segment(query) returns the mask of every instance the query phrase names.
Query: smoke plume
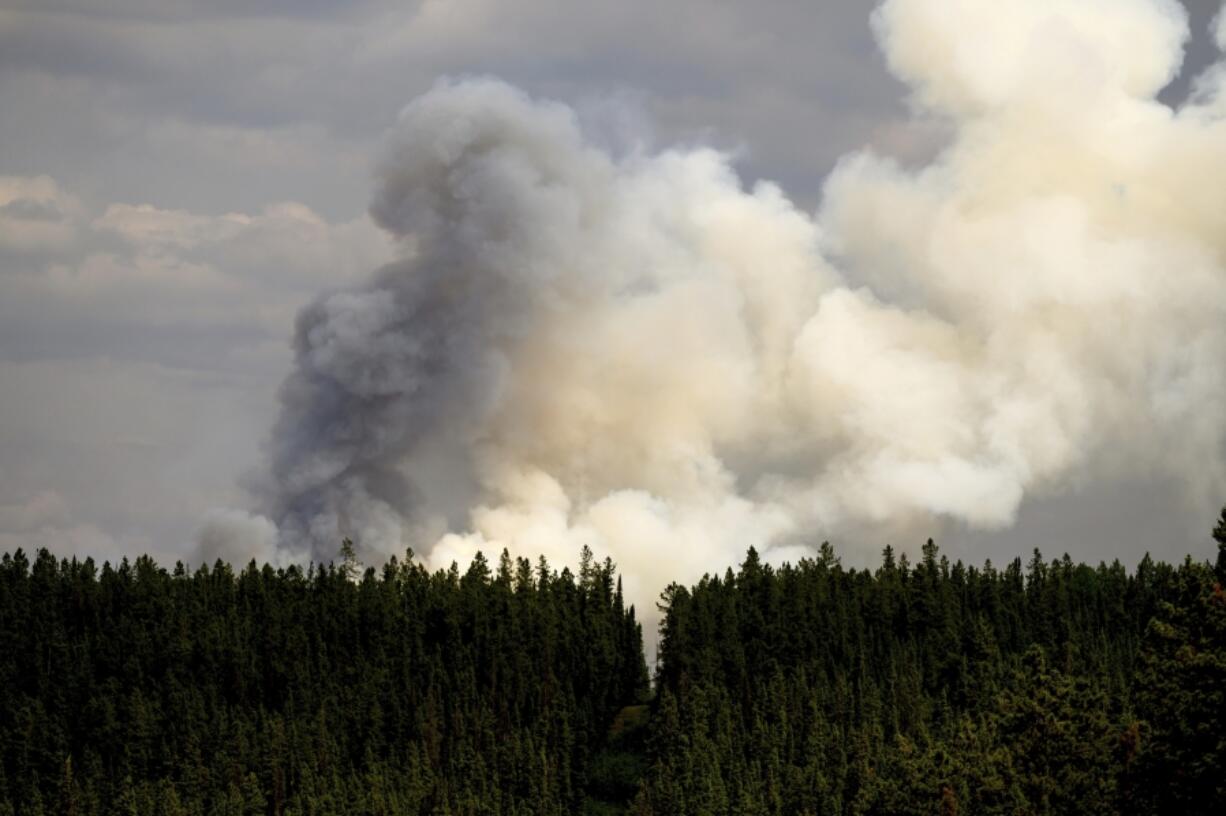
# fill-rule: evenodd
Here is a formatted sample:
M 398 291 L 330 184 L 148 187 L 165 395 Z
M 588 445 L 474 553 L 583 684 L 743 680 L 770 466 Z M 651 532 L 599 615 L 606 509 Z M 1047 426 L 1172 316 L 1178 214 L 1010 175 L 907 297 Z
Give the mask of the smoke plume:
M 772 183 L 744 188 L 725 155 L 699 147 L 615 155 L 587 140 L 573 111 L 491 80 L 444 82 L 405 108 L 380 159 L 371 214 L 399 240 L 401 257 L 362 286 L 320 296 L 297 320 L 294 369 L 284 385 L 261 502 L 283 549 L 330 559 L 346 534 L 372 559 L 413 547 L 434 565 L 502 549 L 569 563 L 583 544 L 617 561 L 639 603 L 659 590 L 657 575 L 686 579 L 737 560 L 747 546 L 785 548 L 858 526 L 944 518 L 988 529 L 1011 524 L 1024 497 L 1123 468 L 1182 478 L 1197 496 L 1222 496 L 1226 336 L 1226 65 L 1203 73 L 1190 100 L 1174 112 L 1154 98 L 1179 69 L 1188 26 L 1181 7 L 1167 0 L 887 0 L 871 18 L 889 66 L 912 90 L 916 118 L 945 122 L 950 142 L 931 163 L 911 169 L 868 150 L 846 157 L 829 177 L 818 214 L 804 214 Z

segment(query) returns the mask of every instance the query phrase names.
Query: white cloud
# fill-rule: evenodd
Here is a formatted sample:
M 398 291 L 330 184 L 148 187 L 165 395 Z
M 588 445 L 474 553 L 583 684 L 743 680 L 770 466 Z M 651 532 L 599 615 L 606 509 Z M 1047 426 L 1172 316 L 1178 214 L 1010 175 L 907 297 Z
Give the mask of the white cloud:
M 1118 14 L 1097 2 L 1002 0 L 993 5 L 982 42 L 965 43 L 964 19 L 927 0 L 888 0 L 876 14 L 883 50 L 928 106 L 949 117 L 950 144 L 929 162 L 910 169 L 868 150 L 849 157 L 831 174 L 817 218 L 804 215 L 773 185 L 742 186 L 726 155 L 694 146 L 617 155 L 588 140 L 574 111 L 492 80 L 444 81 L 404 110 L 379 163 L 372 215 L 403 242 L 404 257 L 356 287 L 322 296 L 302 312 L 261 500 L 285 547 L 328 555 L 345 534 L 373 555 L 397 553 L 409 542 L 438 566 L 483 546 L 565 558 L 585 544 L 611 556 L 641 591 L 735 560 L 748 544 L 771 548 L 899 520 L 998 529 L 1013 525 L 1026 498 L 1130 469 L 1181 482 L 1206 514 L 1226 488 L 1226 421 L 1203 407 L 1226 401 L 1226 248 L 1221 227 L 1226 185 L 1205 182 L 1226 160 L 1226 118 L 1195 102 L 1174 112 L 1152 98 L 1178 68 L 1185 22 L 1177 7 L 1160 0 L 1128 0 Z
M 390 256 L 385 238 L 362 216 L 372 142 L 402 104 L 444 74 L 495 73 L 580 111 L 581 138 L 616 162 L 638 149 L 644 165 L 614 186 L 643 209 L 581 258 L 609 256 L 625 276 L 627 307 L 552 322 L 500 362 L 503 410 L 478 470 L 454 456 L 471 438 L 442 435 L 418 458 L 431 541 L 450 526 L 457 554 L 482 541 L 549 542 L 559 555 L 582 536 L 645 565 L 661 551 L 678 576 L 736 559 L 747 542 L 792 539 L 796 516 L 842 519 L 848 536 L 880 541 L 859 522 L 916 506 L 990 525 L 1006 522 L 1023 502 L 1129 468 L 1170 475 L 1221 446 L 1214 420 L 1198 407 L 1218 392 L 1219 338 L 1205 327 L 1220 300 L 1222 189 L 1211 176 L 1221 166 L 1222 67 L 1203 75 L 1195 103 L 1176 115 L 1144 98 L 1177 69 L 1183 16 L 1170 2 L 988 4 L 891 1 L 877 16 L 893 64 L 927 108 L 907 119 L 872 47 L 864 3 L 646 4 L 480 3 L 281 4 L 251 19 L 235 4 L 45 1 L 0 11 L 0 142 L 5 145 L 0 201 L 0 499 L 8 509 L 54 494 L 73 512 L 46 529 L 113 548 L 184 547 L 206 509 L 241 501 L 232 478 L 258 458 L 296 309 L 316 292 L 350 284 Z M 817 222 L 773 187 L 742 190 L 724 155 L 691 148 L 711 142 L 733 150 L 746 177 L 778 177 L 794 201 L 815 203 L 822 176 L 845 149 L 869 142 L 905 166 L 866 153 L 839 166 Z M 396 518 L 366 496 L 372 530 L 394 529 Z M 810 491 L 811 462 L 835 453 L 830 478 Z M 543 477 L 564 492 L 562 505 L 527 490 Z M 1199 493 L 1213 493 L 1220 455 L 1209 455 Z M 722 534 L 719 555 L 699 554 L 693 541 Z M 782 417 L 777 430 L 746 432 L 755 416 Z M 526 219 L 566 211 L 544 197 Z M 846 287 L 817 259 L 811 244 L 836 262 Z M 1121 528 L 1095 539 L 1096 553 L 1110 552 Z M 663 528 L 694 546 L 666 552 Z M 577 441 L 591 444 L 590 462 L 566 453 Z M 975 19 L 980 35 L 964 38 L 953 24 Z M 564 247 L 571 223 L 541 238 Z M 659 143 L 684 145 L 670 157 L 650 157 Z M 625 115 L 617 96 L 635 96 L 639 109 Z M 558 436 L 524 433 L 548 421 Z M 530 387 L 552 398 L 517 401 Z M 1147 433 L 1150 420 L 1180 433 Z

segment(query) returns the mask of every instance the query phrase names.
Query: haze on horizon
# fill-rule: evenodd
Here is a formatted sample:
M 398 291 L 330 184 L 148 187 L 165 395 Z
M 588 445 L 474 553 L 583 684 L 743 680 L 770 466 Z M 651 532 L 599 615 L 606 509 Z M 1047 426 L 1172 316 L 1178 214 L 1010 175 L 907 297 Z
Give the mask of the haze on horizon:
M 399 185 L 396 133 L 415 146 L 454 116 L 544 146 L 542 164 L 599 201 L 645 202 L 662 213 L 716 199 L 762 228 L 752 247 L 796 262 L 796 277 L 762 293 L 826 299 L 812 354 L 833 331 L 870 327 L 932 357 L 894 363 L 922 376 L 867 385 L 859 371 L 843 372 L 854 428 L 825 434 L 792 464 L 798 485 L 782 486 L 785 454 L 765 462 L 746 451 L 766 437 L 744 416 L 703 415 L 694 438 L 727 440 L 717 465 L 736 477 L 717 501 L 743 498 L 745 480 L 773 474 L 771 503 L 754 496 L 753 507 L 827 502 L 815 519 L 793 509 L 734 515 L 759 532 L 676 560 L 685 572 L 721 569 L 778 524 L 778 557 L 794 557 L 828 531 L 848 561 L 871 563 L 884 542 L 909 552 L 933 534 L 953 558 L 1002 561 L 1038 548 L 1080 560 L 1205 557 L 1223 464 L 1221 403 L 1196 402 L 1222 393 L 1223 249 L 1220 198 L 1221 100 L 1212 96 L 1216 2 L 1159 2 L 1091 3 L 1046 77 L 1026 54 L 944 60 L 921 44 L 951 33 L 936 2 L 897 0 L 878 24 L 896 75 L 890 76 L 863 3 L 725 5 L 610 3 L 580 11 L 562 3 L 425 2 L 269 3 L 256 15 L 239 3 L 43 2 L 0 3 L 0 403 L 0 551 L 20 547 L 109 558 L 148 552 L 165 561 L 197 558 L 201 526 L 222 538 L 211 551 L 243 558 L 253 491 L 284 510 L 288 488 L 261 481 L 280 385 L 295 364 L 290 342 L 296 314 L 323 291 L 369 292 L 371 270 L 406 254 L 405 243 L 438 227 L 422 215 L 423 168 Z M 1008 347 L 980 360 L 955 335 L 974 312 L 1001 319 L 1033 293 L 974 278 L 1003 243 L 1015 261 L 1060 275 L 1080 256 L 1087 274 L 1052 281 L 1079 317 L 1100 318 L 1117 305 L 1137 310 L 1112 333 L 1119 358 L 1055 318 L 1050 337 L 1087 343 L 1059 370 L 1066 400 L 1040 428 L 1068 433 L 1069 452 L 1015 453 L 1035 435 L 1014 429 L 978 478 L 956 468 L 933 490 L 899 486 L 897 500 L 870 507 L 878 493 L 851 496 L 848 485 L 884 483 L 861 443 L 908 438 L 908 411 L 868 416 L 854 408 L 893 393 L 937 417 L 986 382 L 994 364 L 1018 362 Z M 967 204 L 951 178 L 1008 179 L 992 161 L 1050 142 L 1066 206 L 1044 209 L 1002 182 L 997 222 L 933 220 L 935 210 Z M 534 455 L 575 471 L 574 449 L 501 445 L 488 472 L 456 474 L 456 457 L 433 450 L 424 458 L 446 484 L 492 483 L 503 501 L 557 509 L 551 485 L 505 474 Z M 436 512 L 453 530 L 436 560 L 498 548 L 509 515 L 484 496 Z M 733 250 L 621 224 L 586 236 L 640 253 L 618 263 L 686 256 L 717 265 Z M 1138 172 L 1103 193 L 1082 155 L 1057 142 L 1066 123 L 1072 145 L 1099 148 L 1120 132 L 1137 138 L 1109 159 Z M 576 303 L 611 303 L 608 292 L 574 273 L 579 248 L 526 247 L 557 264 Z M 522 398 L 492 433 L 504 442 L 555 416 Z M 1036 68 L 1036 94 L 1059 86 L 1068 95 L 1019 105 L 1008 76 L 1019 64 Z M 992 404 L 1012 391 L 986 389 L 964 418 L 969 427 L 1000 429 Z M 1077 38 L 1097 21 L 1118 64 L 1087 61 Z M 946 254 L 926 268 L 913 252 L 916 227 L 940 232 Z M 630 489 L 680 472 L 618 461 Z M 548 336 L 511 352 L 557 368 Z M 828 450 L 841 451 L 844 482 L 811 472 Z M 609 550 L 628 573 L 654 553 Z M 780 330 L 779 342 L 794 344 L 811 312 Z M 1016 382 L 1045 389 L 1050 370 L 1017 374 Z M 564 559 L 578 537 L 555 535 L 550 556 Z M 1170 166 L 1152 160 L 1153 145 L 1181 149 Z M 837 373 L 831 361 L 808 357 L 823 384 Z M 610 321 L 651 318 L 603 308 L 589 313 Z M 1016 235 L 1025 234 L 1039 260 L 1020 258 Z M 1098 86 L 1124 90 L 1128 104 L 1096 95 Z M 1180 193 L 1175 212 L 1148 193 Z M 477 531 L 465 514 L 478 504 L 487 515 Z M 925 396 L 925 375 L 948 384 Z M 1018 321 L 1014 339 L 1032 337 L 1028 321 Z M 1132 354 L 1153 354 L 1132 371 Z M 512 320 L 505 336 L 525 336 Z

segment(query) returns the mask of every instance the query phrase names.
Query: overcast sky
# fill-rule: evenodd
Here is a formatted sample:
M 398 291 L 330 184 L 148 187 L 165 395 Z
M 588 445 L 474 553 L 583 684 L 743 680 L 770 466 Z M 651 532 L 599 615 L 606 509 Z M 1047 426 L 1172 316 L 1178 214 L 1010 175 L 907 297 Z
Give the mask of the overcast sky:
M 40 547 L 107 558 L 149 552 L 169 561 L 187 554 L 206 510 L 243 504 L 242 477 L 256 465 L 275 411 L 275 391 L 289 366 L 293 315 L 314 293 L 349 283 L 392 256 L 388 241 L 366 216 L 375 148 L 400 109 L 442 77 L 488 74 L 578 109 L 589 137 L 617 151 L 644 145 L 707 144 L 732 152 L 743 180 L 773 179 L 806 210 L 818 206 L 823 179 L 840 155 L 866 144 L 911 164 L 930 158 L 942 145 L 942 125 L 909 118 L 904 87 L 887 73 L 871 34 L 864 0 L 717 2 L 439 0 L 435 2 L 364 0 L 0 0 L 0 550 Z M 989 534 L 953 527 L 940 531 L 953 554 L 1001 559 L 1041 546 L 1047 553 L 1133 561 L 1146 549 L 1170 558 L 1207 555 L 1209 518 L 1190 519 L 1176 486 L 1137 475 L 1107 484 L 1065 485 L 1058 495 L 1027 500 L 1015 529 Z M 1214 0 L 1187 0 L 1194 33 L 1184 77 L 1212 59 L 1207 31 Z M 1188 89 L 1181 77 L 1161 99 L 1177 106 Z

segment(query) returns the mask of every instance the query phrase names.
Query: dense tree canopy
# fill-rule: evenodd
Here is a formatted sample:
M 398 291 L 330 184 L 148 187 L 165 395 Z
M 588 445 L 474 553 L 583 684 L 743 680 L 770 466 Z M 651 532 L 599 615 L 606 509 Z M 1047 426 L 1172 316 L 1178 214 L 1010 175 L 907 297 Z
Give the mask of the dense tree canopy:
M 1205 814 L 1226 812 L 1226 601 L 1214 568 L 1188 560 L 1177 569 L 1145 559 L 1131 575 L 1118 563 L 1093 567 L 1033 555 L 1025 569 L 1019 559 L 1002 569 L 949 564 L 930 540 L 914 567 L 887 548 L 876 571 L 844 569 L 826 545 L 818 558 L 772 569 L 751 550 L 739 571 L 666 591 L 649 768 L 635 804 L 635 814 L 670 814 Z
M 1226 619 L 1222 561 L 1091 566 L 1034 555 L 1001 568 L 950 563 L 930 540 L 914 565 L 887 547 L 877 569 L 845 569 L 828 544 L 795 565 L 770 566 L 751 548 L 739 569 L 664 591 L 654 698 L 650 698 L 639 624 L 623 600 L 614 565 L 582 554 L 578 575 L 503 555 L 495 568 L 479 555 L 468 568 L 430 573 L 411 559 L 364 571 L 346 546 L 338 566 L 163 569 L 146 557 L 116 567 L 17 551 L 0 560 L 0 816 L 22 814 L 235 814 L 638 814 L 642 816 L 749 816 L 783 814 L 1220 814 L 1226 808 Z M 1214 534 L 1226 554 L 1226 513 Z
M 573 814 L 583 805 L 591 756 L 602 750 L 614 713 L 647 691 L 639 625 L 624 604 L 612 563 L 594 564 L 585 552 L 579 576 L 504 556 L 495 571 L 479 556 L 468 569 L 430 573 L 412 561 L 361 572 L 350 556 L 337 566 L 277 569 L 252 564 L 237 574 L 223 563 L 188 574 L 181 566 L 169 573 L 147 558 L 98 570 L 92 561 L 58 561 L 44 550 L 30 563 L 22 552 L 3 556 L 0 569 L 0 814 Z

